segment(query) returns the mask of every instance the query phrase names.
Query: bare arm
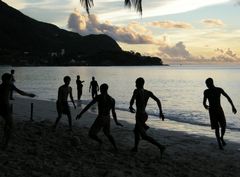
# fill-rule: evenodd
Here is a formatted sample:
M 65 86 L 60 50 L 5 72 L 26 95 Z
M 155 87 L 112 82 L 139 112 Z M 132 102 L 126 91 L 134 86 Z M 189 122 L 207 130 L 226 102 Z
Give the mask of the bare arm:
M 136 98 L 136 93 L 134 90 L 132 97 L 130 101 L 129 111 L 132 113 L 135 113 L 135 109 L 132 107 Z
M 114 120 L 116 124 L 116 125 L 120 126 L 124 126 L 122 124 L 118 122 L 117 117 L 115 110 L 115 100 L 113 100 L 112 109 L 111 108 L 112 112 L 112 115 Z
M 81 117 L 92 105 L 96 103 L 97 99 L 96 101 L 96 96 L 82 111 L 76 116 L 76 120 L 81 118 Z
M 90 81 L 89 92 L 91 91 L 92 83 Z
M 73 104 L 75 109 L 76 109 L 76 107 L 73 97 L 72 92 L 72 88 L 70 86 L 69 90 L 70 98 Z
M 163 114 L 161 102 L 151 91 L 150 93 L 150 97 L 154 100 L 155 100 L 158 106 L 159 110 L 159 118 L 163 118 L 162 119 L 164 122 L 164 118 L 165 118 Z
M 205 94 L 205 93 L 204 91 L 203 104 L 204 108 L 208 110 L 209 109 L 209 105 L 205 104 L 207 103 L 207 98 Z
M 97 91 L 99 91 L 99 86 L 97 82 Z
M 232 111 L 235 115 L 237 112 L 237 111 L 231 99 L 226 92 L 222 90 L 222 93 L 227 99 L 231 105 L 232 107 Z
M 31 97 L 35 97 L 35 94 L 25 92 L 19 89 L 13 85 L 12 86 L 13 90 L 20 94 L 21 95 Z

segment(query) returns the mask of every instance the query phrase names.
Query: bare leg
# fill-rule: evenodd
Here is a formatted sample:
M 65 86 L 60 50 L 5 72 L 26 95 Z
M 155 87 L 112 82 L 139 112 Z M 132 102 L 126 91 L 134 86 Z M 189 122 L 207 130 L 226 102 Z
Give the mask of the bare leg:
M 220 138 L 223 146 L 227 145 L 226 144 L 223 137 L 224 137 L 225 131 L 226 131 L 226 127 L 224 125 L 221 129 L 221 137 Z
M 77 95 L 79 101 L 80 99 L 80 92 L 81 91 L 77 90 Z
M 58 117 L 56 119 L 55 123 L 53 127 L 54 131 L 56 129 L 57 125 L 59 122 L 62 116 L 62 114 L 58 113 Z
M 116 151 L 118 150 L 114 139 L 112 135 L 110 134 L 110 130 L 109 129 L 105 129 L 104 127 L 103 131 L 105 135 L 106 135 L 113 146 Z
M 219 128 L 216 128 L 215 131 L 215 133 L 219 147 L 219 149 L 223 150 L 223 149 L 220 137 Z
M 3 149 L 6 149 L 8 145 L 12 132 L 12 117 L 13 116 L 9 115 L 4 118 L 5 120 L 4 130 L 3 143 Z
M 69 124 L 69 130 L 72 131 L 72 121 L 71 114 L 70 111 L 67 115 Z
M 140 136 L 138 130 L 137 132 L 136 126 L 134 130 L 135 142 L 134 147 L 130 150 L 133 152 L 137 152 L 138 150 L 138 145 L 140 140 Z

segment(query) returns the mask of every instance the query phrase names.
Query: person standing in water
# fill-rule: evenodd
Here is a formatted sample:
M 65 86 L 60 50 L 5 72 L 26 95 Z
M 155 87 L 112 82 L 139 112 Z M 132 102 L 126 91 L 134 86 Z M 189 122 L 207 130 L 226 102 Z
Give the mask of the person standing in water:
M 97 81 L 96 82 L 95 77 L 92 77 L 92 81 L 90 82 L 89 93 L 91 90 L 92 96 L 92 98 L 95 98 L 97 95 L 98 90 L 99 92 L 99 87 Z
M 77 89 L 77 97 L 78 101 L 80 101 L 82 94 L 83 84 L 81 83 L 85 82 L 80 80 L 80 76 L 78 74 L 77 76 L 77 81 L 76 79 Z

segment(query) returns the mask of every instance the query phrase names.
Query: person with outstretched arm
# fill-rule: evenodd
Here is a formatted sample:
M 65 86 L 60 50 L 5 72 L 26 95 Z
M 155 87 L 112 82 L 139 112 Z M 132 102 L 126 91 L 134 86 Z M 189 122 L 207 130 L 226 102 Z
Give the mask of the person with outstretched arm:
M 0 85 L 0 116 L 4 119 L 5 123 L 4 128 L 3 142 L 2 147 L 3 149 L 7 148 L 9 141 L 11 136 L 12 130 L 13 121 L 12 114 L 9 101 L 10 97 L 11 91 L 14 91 L 21 95 L 31 97 L 35 97 L 35 94 L 29 93 L 28 93 L 17 88 L 12 82 L 12 75 L 8 73 L 4 73 L 2 76 L 2 82 Z
M 115 110 L 115 101 L 108 93 L 108 86 L 107 84 L 103 84 L 100 86 L 100 90 L 101 94 L 94 97 L 92 101 L 77 115 L 76 119 L 80 119 L 85 112 L 93 105 L 96 103 L 98 103 L 98 115 L 96 119 L 92 125 L 89 132 L 89 137 L 96 141 L 101 145 L 102 145 L 102 141 L 97 135 L 100 130 L 103 129 L 104 134 L 105 134 L 113 146 L 116 151 L 117 149 L 117 147 L 115 141 L 113 137 L 110 133 L 110 110 L 112 113 L 112 115 L 115 122 L 117 126 L 122 126 L 122 124 L 118 122 L 117 117 Z

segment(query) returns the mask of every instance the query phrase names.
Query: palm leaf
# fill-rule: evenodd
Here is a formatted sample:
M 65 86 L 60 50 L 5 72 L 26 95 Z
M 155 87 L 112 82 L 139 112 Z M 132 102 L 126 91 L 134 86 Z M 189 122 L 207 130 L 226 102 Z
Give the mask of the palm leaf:
M 142 15 L 142 0 L 125 0 L 124 4 L 125 4 L 126 7 L 131 8 L 133 6 L 136 10 L 138 12 Z M 94 5 L 93 0 L 80 0 L 81 5 L 85 8 L 88 14 L 89 14 L 89 9 Z
M 80 0 L 81 5 L 85 8 L 88 14 L 89 14 L 89 9 L 94 5 L 93 0 Z
M 142 0 L 125 0 L 125 6 L 131 8 L 133 5 L 134 7 L 137 11 L 138 12 L 142 15 Z

